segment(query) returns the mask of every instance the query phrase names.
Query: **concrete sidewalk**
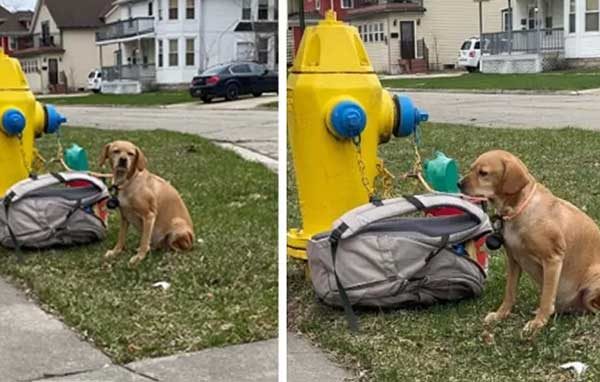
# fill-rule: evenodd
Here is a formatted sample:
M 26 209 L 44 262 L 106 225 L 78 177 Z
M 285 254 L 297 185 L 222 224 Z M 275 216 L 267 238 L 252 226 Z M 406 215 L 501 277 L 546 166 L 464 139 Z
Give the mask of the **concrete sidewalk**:
M 24 293 L 0 278 L 0 382 L 40 381 L 49 382 L 229 382 L 276 382 L 278 373 L 277 361 L 278 339 L 221 348 L 212 348 L 197 352 L 180 354 L 167 357 L 143 360 L 123 365 L 116 365 L 102 352 L 80 338 L 60 321 L 42 310 L 26 297 Z M 322 352 L 297 335 L 288 334 L 288 382 L 318 381 L 323 382 L 341 382 L 350 378 L 349 373 L 337 366 Z
M 155 381 L 182 382 L 202 381 L 227 382 L 231 381 L 248 382 L 262 381 L 273 382 L 277 381 L 277 339 L 223 348 L 213 348 L 202 351 L 161 358 L 145 360 L 124 365 L 116 365 L 102 352 L 81 339 L 60 321 L 43 311 L 26 297 L 23 293 L 0 278 L 0 382 L 33 381 L 72 382 L 145 382 Z

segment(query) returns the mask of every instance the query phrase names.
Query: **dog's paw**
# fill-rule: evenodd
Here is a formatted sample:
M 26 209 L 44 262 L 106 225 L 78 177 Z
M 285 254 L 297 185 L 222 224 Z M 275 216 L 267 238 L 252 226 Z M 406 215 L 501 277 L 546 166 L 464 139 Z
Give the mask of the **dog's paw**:
M 118 254 L 119 256 L 120 251 L 110 250 L 109 250 L 105 253 L 104 258 L 105 260 L 109 260 L 116 257 Z
M 130 266 L 128 267 L 132 269 L 136 268 L 143 259 L 143 256 L 137 255 L 130 259 L 128 265 Z
M 528 322 L 525 326 L 522 331 L 522 335 L 528 337 L 532 337 L 536 335 L 546 324 L 546 320 L 537 317 L 532 320 Z
M 510 313 L 501 312 L 497 311 L 499 312 L 492 312 L 488 313 L 484 319 L 484 323 L 488 325 L 492 324 L 498 321 L 505 319 L 509 314 Z

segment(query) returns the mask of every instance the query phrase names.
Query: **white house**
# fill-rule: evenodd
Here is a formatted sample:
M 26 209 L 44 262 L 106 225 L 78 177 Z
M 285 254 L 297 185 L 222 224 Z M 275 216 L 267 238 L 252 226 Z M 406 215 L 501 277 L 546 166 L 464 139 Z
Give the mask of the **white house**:
M 503 10 L 504 30 L 496 33 L 484 34 L 487 55 L 483 58 L 482 71 L 487 72 L 515 73 L 520 72 L 539 72 L 567 64 L 577 66 L 591 63 L 595 65 L 600 64 L 600 0 L 507 0 L 507 7 Z
M 20 44 L 12 54 L 19 59 L 27 77 L 31 89 L 35 92 L 64 92 L 69 90 L 86 88 L 88 73 L 99 66 L 99 62 L 95 46 L 95 29 L 103 24 L 101 15 L 110 4 L 112 0 L 39 0 L 36 7 L 31 24 L 27 43 Z
M 147 86 L 175 86 L 189 83 L 197 71 L 222 63 L 237 60 L 251 60 L 267 64 L 271 68 L 275 68 L 277 61 L 277 0 L 117 0 L 104 16 L 106 25 L 98 30 L 96 38 L 105 83 L 103 91 L 108 92 L 138 91 Z M 114 57 L 114 66 L 104 65 L 106 57 Z

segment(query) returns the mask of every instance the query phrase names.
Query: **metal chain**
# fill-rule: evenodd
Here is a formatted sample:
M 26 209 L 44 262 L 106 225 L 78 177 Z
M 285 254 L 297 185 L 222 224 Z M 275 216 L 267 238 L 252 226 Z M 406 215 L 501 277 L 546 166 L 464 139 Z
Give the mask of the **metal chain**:
M 28 165 L 26 158 L 26 154 L 23 145 L 23 137 L 21 133 L 20 135 L 18 135 L 20 153 L 22 161 L 23 166 L 26 170 L 28 174 L 30 174 L 32 170 L 31 165 L 31 161 Z
M 360 136 L 352 141 L 355 147 L 357 156 L 357 162 L 362 184 L 367 192 L 369 199 L 372 199 L 375 193 L 369 182 L 366 172 L 366 166 L 363 159 L 362 154 L 361 143 Z
M 382 179 L 382 184 L 383 188 L 382 193 L 382 197 L 385 199 L 389 199 L 394 197 L 393 193 L 395 177 L 385 166 L 383 160 L 379 160 L 376 166 L 378 173 L 378 177 Z

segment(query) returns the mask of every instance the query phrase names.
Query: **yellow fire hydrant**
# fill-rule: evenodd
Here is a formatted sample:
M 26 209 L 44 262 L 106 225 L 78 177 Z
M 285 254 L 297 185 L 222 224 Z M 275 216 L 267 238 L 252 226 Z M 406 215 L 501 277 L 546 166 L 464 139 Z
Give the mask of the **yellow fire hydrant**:
M 356 28 L 336 20 L 335 12 L 329 11 L 325 19 L 316 26 L 306 29 L 288 79 L 288 128 L 303 225 L 302 229 L 291 229 L 288 233 L 288 255 L 295 258 L 306 259 L 306 244 L 312 235 L 331 229 L 332 222 L 351 209 L 369 202 L 381 162 L 377 155 L 378 145 L 389 141 L 391 136 L 404 137 L 414 133 L 419 123 L 428 119 L 428 115 L 416 108 L 408 97 L 392 94 L 383 88 L 375 72 Z
M 0 198 L 5 194 L 6 190 L 19 181 L 26 178 L 30 175 L 35 154 L 34 139 L 45 133 L 56 133 L 62 123 L 66 122 L 66 118 L 59 114 L 52 105 L 43 105 L 37 101 L 30 90 L 24 74 L 18 61 L 9 57 L 0 48 Z

